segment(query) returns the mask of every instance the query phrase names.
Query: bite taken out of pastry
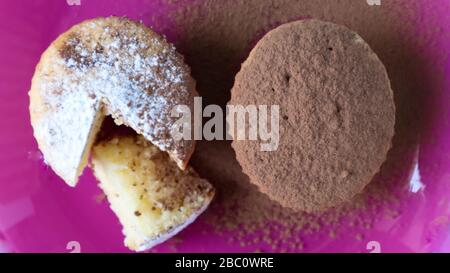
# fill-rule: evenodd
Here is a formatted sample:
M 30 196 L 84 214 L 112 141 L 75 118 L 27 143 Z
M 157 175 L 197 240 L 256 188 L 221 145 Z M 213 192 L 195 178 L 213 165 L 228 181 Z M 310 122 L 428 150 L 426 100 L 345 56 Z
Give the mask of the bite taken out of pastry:
M 122 223 L 126 246 L 135 251 L 146 250 L 174 235 L 194 220 L 210 203 L 214 195 L 214 189 L 206 180 L 199 178 L 195 171 L 187 165 L 195 147 L 195 140 L 175 139 L 171 133 L 178 118 L 172 116 L 172 110 L 180 104 L 192 109 L 196 95 L 195 82 L 190 75 L 190 70 L 172 44 L 142 24 L 124 18 L 110 17 L 88 20 L 74 26 L 57 38 L 43 53 L 34 75 L 30 92 L 30 114 L 35 138 L 47 164 L 70 186 L 76 186 L 78 178 L 87 164 L 94 144 L 97 140 L 92 157 L 92 164 L 94 172 L 114 211 Z M 106 134 L 102 127 L 106 116 L 111 116 L 116 124 L 128 127 L 134 131 L 132 136 L 120 136 L 108 141 L 99 141 L 98 133 Z
M 185 105 L 192 107 L 196 95 L 195 82 L 190 75 L 190 70 L 177 50 L 161 36 L 142 24 L 118 17 L 90 19 L 74 26 L 59 36 L 43 53 L 35 71 L 30 92 L 30 114 L 35 137 L 46 161 L 59 176 L 70 186 L 75 186 L 79 177 L 87 163 L 90 150 L 105 116 L 110 114 L 118 124 L 124 124 L 143 136 L 161 150 L 167 152 L 182 170 L 186 167 L 195 146 L 195 141 L 189 140 L 175 141 L 171 135 L 171 129 L 176 120 L 171 114 L 172 108 L 177 105 Z

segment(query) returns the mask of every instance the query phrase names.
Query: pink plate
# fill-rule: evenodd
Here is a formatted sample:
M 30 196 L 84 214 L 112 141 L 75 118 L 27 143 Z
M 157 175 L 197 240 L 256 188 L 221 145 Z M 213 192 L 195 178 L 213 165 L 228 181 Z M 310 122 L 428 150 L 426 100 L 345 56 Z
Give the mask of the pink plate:
M 177 44 L 178 33 L 166 16 L 174 6 L 161 1 L 139 0 L 131 1 L 81 0 L 81 5 L 68 5 L 78 1 L 52 0 L 7 1 L 2 0 L 0 7 L 0 137 L 0 251 L 27 252 L 126 252 L 119 223 L 105 202 L 99 202 L 98 197 L 101 193 L 90 170 L 86 170 L 77 188 L 72 189 L 65 185 L 44 163 L 33 137 L 29 119 L 27 94 L 33 72 L 41 54 L 53 39 L 70 26 L 85 19 L 99 16 L 118 15 L 140 20 L 151 26 Z M 376 220 L 370 230 L 360 231 L 365 235 L 355 240 L 355 234 L 359 232 L 357 226 L 342 236 L 331 238 L 326 230 L 309 236 L 302 235 L 307 247 L 292 251 L 325 252 L 366 252 L 381 245 L 382 251 L 395 252 L 450 252 L 450 83 L 450 62 L 446 54 L 450 46 L 450 2 L 446 0 L 421 0 L 416 11 L 417 23 L 413 30 L 419 36 L 432 32 L 438 33 L 430 40 L 425 40 L 415 51 L 415 57 L 428 61 L 418 79 L 418 85 L 410 88 L 420 88 L 418 114 L 422 126 L 417 126 L 412 138 L 403 140 L 408 144 L 401 163 L 388 179 L 401 180 L 407 189 L 397 204 L 400 213 L 394 217 L 385 217 L 378 212 L 368 212 L 365 216 Z M 202 252 L 231 252 L 254 251 L 256 247 L 244 247 L 228 242 L 226 235 L 218 235 L 204 228 L 204 222 L 201 218 L 181 233 L 183 240 L 178 247 L 178 251 Z M 168 242 L 155 249 L 162 252 L 172 251 Z M 257 247 L 270 252 L 271 248 Z M 440 73 L 448 77 L 436 77 Z

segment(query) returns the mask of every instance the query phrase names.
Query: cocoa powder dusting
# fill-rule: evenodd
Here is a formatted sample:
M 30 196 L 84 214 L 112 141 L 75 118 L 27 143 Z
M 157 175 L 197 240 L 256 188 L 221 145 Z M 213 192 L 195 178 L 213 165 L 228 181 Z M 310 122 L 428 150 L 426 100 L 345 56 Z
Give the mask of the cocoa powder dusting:
M 277 251 L 286 252 L 314 250 L 314 246 L 302 240 L 303 235 L 313 236 L 329 229 L 329 239 L 334 239 L 353 228 L 368 230 L 380 218 L 394 218 L 401 214 L 402 204 L 400 196 L 404 194 L 411 168 L 414 163 L 415 145 L 420 125 L 419 96 L 430 80 L 424 76 L 426 61 L 417 57 L 416 44 L 425 41 L 414 32 L 418 2 L 409 0 L 383 1 L 381 6 L 369 6 L 366 1 L 344 0 L 234 0 L 230 1 L 214 0 L 191 1 L 187 5 L 185 1 L 167 1 L 176 11 L 169 15 L 178 31 L 176 42 L 177 48 L 184 54 L 197 82 L 197 89 L 203 97 L 204 104 L 215 103 L 224 107 L 229 100 L 234 77 L 251 49 L 264 33 L 283 23 L 306 18 L 325 20 L 346 26 L 355 31 L 366 41 L 386 66 L 391 82 L 396 104 L 396 121 L 393 147 L 389 152 L 387 160 L 364 193 L 355 197 L 351 202 L 319 214 L 310 214 L 295 212 L 281 207 L 256 189 L 242 172 L 229 141 L 197 141 L 197 147 L 191 163 L 198 172 L 217 187 L 218 197 L 203 217 L 206 223 L 210 223 L 218 235 L 229 239 L 230 243 L 253 249 L 261 247 L 255 251 Z M 231 230 L 234 236 L 228 236 Z M 364 238 L 362 233 L 357 238 Z
M 229 105 L 279 105 L 281 113 L 280 124 L 280 143 L 275 151 L 261 151 L 262 141 L 248 140 L 237 140 L 232 143 L 237 159 L 243 170 L 258 187 L 271 198 L 284 206 L 300 211 L 315 212 L 324 210 L 350 200 L 357 194 L 361 193 L 385 160 L 394 132 L 395 110 L 393 95 L 385 68 L 378 58 L 360 36 L 345 27 L 318 20 L 299 20 L 279 26 L 264 36 L 253 49 L 236 76 Z M 246 123 L 246 132 L 252 125 Z

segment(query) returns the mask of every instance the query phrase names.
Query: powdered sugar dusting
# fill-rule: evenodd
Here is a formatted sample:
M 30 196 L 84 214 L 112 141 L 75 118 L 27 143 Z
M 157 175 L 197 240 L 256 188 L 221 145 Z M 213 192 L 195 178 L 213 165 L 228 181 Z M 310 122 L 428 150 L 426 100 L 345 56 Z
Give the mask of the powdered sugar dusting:
M 187 160 L 193 148 L 193 144 L 185 141 L 175 142 L 170 136 L 170 129 L 175 121 L 170 115 L 170 111 L 173 106 L 181 104 L 192 105 L 194 93 L 194 83 L 189 74 L 189 69 L 183 62 L 183 58 L 176 51 L 173 45 L 167 43 L 164 39 L 138 24 L 121 18 L 110 17 L 88 21 L 76 26 L 59 38 L 63 43 L 52 44 L 44 55 L 36 72 L 30 94 L 32 116 L 38 117 L 34 122 L 35 135 L 47 161 L 64 180 L 66 175 L 73 177 L 81 161 L 81 156 L 90 136 L 95 118 L 99 112 L 112 115 L 118 123 L 122 122 L 144 136 L 162 150 L 170 153 L 181 162 Z M 40 102 L 34 100 L 33 92 L 37 93 Z

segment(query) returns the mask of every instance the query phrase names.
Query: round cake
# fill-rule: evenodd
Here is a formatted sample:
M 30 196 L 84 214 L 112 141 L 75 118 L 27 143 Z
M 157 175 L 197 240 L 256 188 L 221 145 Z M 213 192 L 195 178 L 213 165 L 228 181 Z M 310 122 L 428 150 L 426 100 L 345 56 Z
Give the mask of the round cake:
M 394 134 L 395 110 L 393 94 L 385 67 L 366 42 L 356 33 L 343 26 L 316 20 L 305 20 L 285 24 L 269 32 L 256 45 L 236 76 L 229 105 L 279 105 L 279 141 L 276 151 L 261 151 L 262 140 L 234 140 L 232 144 L 239 162 L 243 170 L 260 190 L 282 205 L 299 211 L 314 212 L 336 206 L 350 199 L 361 192 L 379 170 L 387 155 Z M 250 126 L 247 122 L 244 126 L 247 132 Z
M 60 35 L 43 53 L 34 74 L 30 91 L 30 114 L 35 137 L 46 161 L 58 175 L 70 185 L 74 187 L 87 162 L 90 150 L 105 116 L 111 115 L 118 124 L 124 124 L 143 136 L 161 150 L 167 152 L 180 168 L 185 169 L 195 147 L 195 141 L 186 139 L 178 140 L 172 137 L 172 131 L 178 118 L 172 116 L 172 110 L 179 105 L 186 105 L 192 110 L 196 92 L 194 79 L 190 76 L 190 70 L 174 46 L 145 25 L 120 17 L 100 17 L 79 23 Z

